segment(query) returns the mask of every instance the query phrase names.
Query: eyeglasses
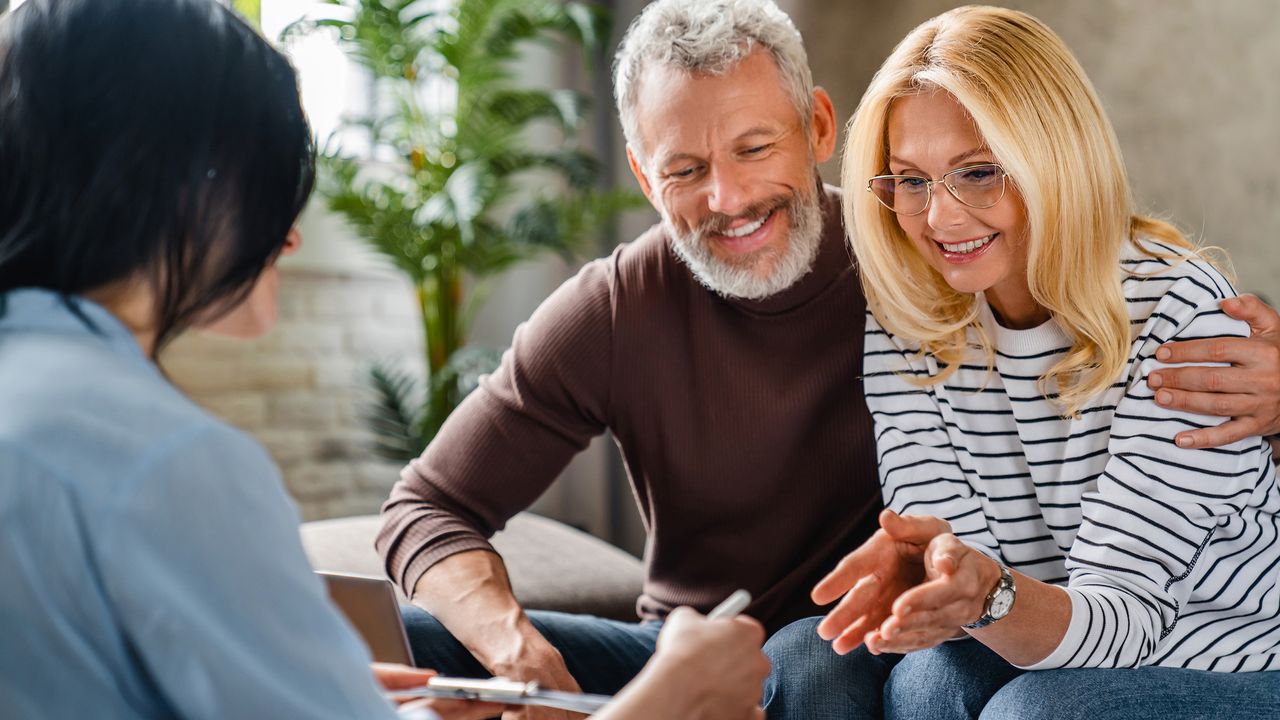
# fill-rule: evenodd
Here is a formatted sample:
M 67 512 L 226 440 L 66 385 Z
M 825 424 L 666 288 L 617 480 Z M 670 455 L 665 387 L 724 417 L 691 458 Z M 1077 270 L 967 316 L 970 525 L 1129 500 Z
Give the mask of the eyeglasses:
M 1006 186 L 1006 174 L 999 164 L 990 163 L 963 167 L 947 172 L 938 180 L 912 175 L 884 175 L 872 177 L 866 187 L 886 208 L 900 215 L 913 216 L 925 211 L 930 202 L 934 185 L 940 183 L 960 202 L 967 206 L 979 209 L 991 208 L 1004 197 Z

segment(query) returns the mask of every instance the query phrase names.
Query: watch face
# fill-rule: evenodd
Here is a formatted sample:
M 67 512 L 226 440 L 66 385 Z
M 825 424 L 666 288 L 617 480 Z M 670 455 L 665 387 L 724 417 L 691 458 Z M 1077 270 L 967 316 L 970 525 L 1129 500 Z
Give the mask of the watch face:
M 993 619 L 1000 619 L 1006 616 L 1012 608 L 1014 600 L 1014 593 L 1007 588 L 997 591 L 991 601 L 989 613 Z

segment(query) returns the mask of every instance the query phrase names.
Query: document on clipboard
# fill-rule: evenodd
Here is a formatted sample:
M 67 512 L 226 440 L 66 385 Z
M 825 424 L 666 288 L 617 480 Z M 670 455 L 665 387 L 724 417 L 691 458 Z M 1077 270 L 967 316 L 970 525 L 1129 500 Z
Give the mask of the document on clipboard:
M 541 689 L 536 682 L 522 682 L 501 678 L 481 679 L 440 677 L 431 677 L 427 685 L 414 689 L 386 691 L 387 698 L 437 698 L 480 701 L 504 704 L 541 706 L 588 714 L 598 711 L 611 700 L 612 696 L 549 690 Z

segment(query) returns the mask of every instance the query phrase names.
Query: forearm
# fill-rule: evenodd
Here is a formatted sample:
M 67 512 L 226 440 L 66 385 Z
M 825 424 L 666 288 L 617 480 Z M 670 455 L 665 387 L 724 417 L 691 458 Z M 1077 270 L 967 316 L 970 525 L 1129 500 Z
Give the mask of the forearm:
M 491 672 L 502 674 L 517 666 L 531 645 L 545 645 L 545 641 L 532 625 L 513 593 L 503 559 L 497 553 L 481 550 L 472 550 L 453 555 L 432 566 L 416 584 L 412 601 L 429 612 Z
M 1072 607 L 1070 597 L 1062 588 L 1044 583 L 1013 570 L 1017 593 L 1013 608 L 1006 617 L 984 628 L 969 631 L 970 635 L 984 644 L 1012 664 L 1024 667 L 1033 665 L 1045 659 L 1057 648 L 1066 634 L 1071 620 Z M 994 586 L 1000 572 L 996 567 L 989 586 Z

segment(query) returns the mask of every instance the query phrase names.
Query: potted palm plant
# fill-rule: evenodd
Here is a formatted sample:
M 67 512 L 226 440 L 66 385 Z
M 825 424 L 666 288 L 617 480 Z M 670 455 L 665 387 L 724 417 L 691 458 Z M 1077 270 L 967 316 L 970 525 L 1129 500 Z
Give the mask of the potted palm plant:
M 546 251 L 568 255 L 619 211 L 642 203 L 634 193 L 597 189 L 598 161 L 575 141 L 588 109 L 588 97 L 574 90 L 525 88 L 515 83 L 513 66 L 528 42 L 557 40 L 581 47 L 587 62 L 608 32 L 607 14 L 600 8 L 580 2 L 549 0 L 456 0 L 446 3 L 417 0 L 329 0 L 338 17 L 296 22 L 283 35 L 329 29 L 347 54 L 371 73 L 377 107 L 353 122 L 368 132 L 374 152 L 358 158 L 334 143 L 321 148 L 318 194 L 369 244 L 409 277 L 415 288 L 423 329 L 426 378 L 416 378 L 387 364 L 376 364 L 370 373 L 376 400 L 370 420 L 380 455 L 402 461 L 419 453 L 480 374 L 496 365 L 498 353 L 465 347 L 469 322 L 490 278 L 515 263 Z M 454 102 L 434 108 L 426 100 L 442 80 L 452 85 Z M 539 123 L 554 126 L 558 140 L 535 145 L 528 130 Z

